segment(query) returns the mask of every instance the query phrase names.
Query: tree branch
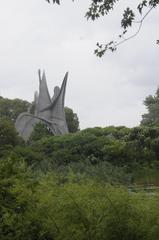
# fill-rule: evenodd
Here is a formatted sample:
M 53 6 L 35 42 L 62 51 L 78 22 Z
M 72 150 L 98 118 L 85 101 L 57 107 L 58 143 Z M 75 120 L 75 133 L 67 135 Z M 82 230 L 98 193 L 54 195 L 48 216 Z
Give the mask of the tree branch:
M 112 41 L 107 44 L 104 45 L 102 44 L 97 43 L 98 50 L 97 48 L 94 52 L 98 57 L 102 57 L 105 53 L 107 50 L 111 50 L 113 53 L 117 48 L 117 47 L 124 43 L 125 42 L 137 36 L 139 33 L 141 29 L 143 22 L 145 19 L 154 8 L 154 6 L 152 6 L 146 13 L 142 18 L 141 20 L 136 22 L 135 21 L 131 21 L 138 24 L 139 24 L 139 26 L 136 32 L 130 36 L 126 38 L 123 36 L 127 33 L 127 29 L 125 30 L 124 31 L 120 36 L 119 34 L 119 38 L 125 38 L 123 40 L 118 42 Z M 159 44 L 159 41 L 157 41 L 157 44 Z

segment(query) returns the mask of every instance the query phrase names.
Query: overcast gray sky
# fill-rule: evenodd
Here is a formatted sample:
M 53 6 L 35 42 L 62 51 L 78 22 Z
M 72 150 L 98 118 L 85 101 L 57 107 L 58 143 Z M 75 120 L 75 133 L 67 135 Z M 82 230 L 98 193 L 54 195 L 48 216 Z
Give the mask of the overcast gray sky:
M 15 0 L 13 1 L 2 1 L 0 11 L 0 27 L 1 31 L 0 38 L 0 95 L 9 98 L 19 98 L 30 101 L 33 100 L 34 91 L 38 89 L 38 77 L 37 72 L 38 68 L 45 69 L 50 93 L 52 96 L 54 85 L 61 85 L 65 72 L 69 70 L 69 75 L 66 96 L 66 105 L 72 108 L 79 116 L 81 128 L 98 126 L 119 125 L 125 125 L 130 127 L 138 125 L 141 119 L 141 115 L 146 112 L 143 101 L 147 95 L 153 94 L 159 85 L 159 66 L 158 62 L 159 52 L 159 48 L 155 43 L 159 37 L 158 32 L 158 21 L 159 9 L 154 10 L 147 18 L 138 37 L 122 45 L 114 54 L 108 52 L 101 60 L 92 54 L 97 41 L 109 41 L 120 33 L 120 23 L 119 21 L 121 17 L 120 6 L 108 16 L 95 22 L 87 21 L 84 17 L 90 2 L 89 0 L 76 0 L 74 4 L 69 0 L 64 0 L 61 6 L 47 4 L 44 0 Z M 133 1 L 124 0 L 124 4 Z

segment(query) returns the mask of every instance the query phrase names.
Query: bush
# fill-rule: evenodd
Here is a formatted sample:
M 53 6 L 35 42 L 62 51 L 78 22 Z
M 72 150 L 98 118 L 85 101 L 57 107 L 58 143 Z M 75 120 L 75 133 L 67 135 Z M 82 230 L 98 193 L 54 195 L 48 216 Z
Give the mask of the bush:
M 14 125 L 10 121 L 4 120 L 0 120 L 0 148 L 2 149 L 5 145 L 9 145 L 14 146 L 21 142 L 22 141 L 18 136 L 18 134 L 15 129 Z
M 159 235 L 158 231 L 159 227 L 158 218 L 158 195 L 149 197 L 147 194 L 130 194 L 125 188 L 121 187 L 116 188 L 108 185 L 102 185 L 95 182 L 90 179 L 84 179 L 77 183 L 74 177 L 70 176 L 69 181 L 64 184 L 58 176 L 52 172 L 37 179 L 34 174 L 27 171 L 24 172 L 24 167 L 18 167 L 19 170 L 15 171 L 14 178 L 12 174 L 11 177 L 12 181 L 7 185 L 5 181 L 1 181 L 1 192 L 5 188 L 6 201 L 1 200 L 1 208 L 0 213 L 3 220 L 0 223 L 0 237 L 4 240 L 35 239 L 40 240 L 47 239 L 52 240 L 56 239 L 73 240 L 117 240 L 129 239 L 132 240 L 158 240 Z

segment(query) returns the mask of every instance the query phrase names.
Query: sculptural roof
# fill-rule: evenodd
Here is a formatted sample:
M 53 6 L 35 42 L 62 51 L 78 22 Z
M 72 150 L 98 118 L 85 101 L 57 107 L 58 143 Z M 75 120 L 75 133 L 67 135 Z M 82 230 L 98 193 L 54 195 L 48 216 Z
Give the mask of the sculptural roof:
M 38 73 L 39 77 L 39 93 L 35 92 L 34 100 L 35 108 L 34 115 L 33 115 L 29 113 L 23 113 L 19 115 L 16 121 L 15 126 L 20 135 L 21 136 L 27 141 L 31 134 L 35 125 L 40 122 L 44 123 L 50 130 L 54 135 L 59 135 L 63 134 L 68 133 L 68 130 L 65 116 L 64 105 L 65 95 L 68 75 L 68 71 L 65 75 L 64 79 L 60 88 L 56 86 L 54 89 L 54 95 L 52 99 L 51 98 L 48 89 L 47 85 L 45 72 L 44 71 L 42 76 L 41 78 L 41 73 L 39 69 Z

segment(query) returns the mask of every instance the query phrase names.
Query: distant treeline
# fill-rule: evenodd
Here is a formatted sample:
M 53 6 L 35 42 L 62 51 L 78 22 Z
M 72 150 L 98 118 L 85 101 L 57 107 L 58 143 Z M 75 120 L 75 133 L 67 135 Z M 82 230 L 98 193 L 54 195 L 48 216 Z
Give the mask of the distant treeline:
M 104 164 L 109 164 L 112 166 L 123 169 L 125 172 L 130 173 L 145 167 L 155 168 L 159 168 L 159 127 L 134 127 L 136 128 L 116 127 L 111 126 L 104 128 L 92 128 L 83 130 L 73 134 L 69 134 L 62 136 L 51 136 L 43 131 L 43 126 L 37 126 L 34 131 L 29 142 L 26 144 L 18 137 L 14 127 L 10 123 L 3 121 L 0 125 L 0 140 L 1 144 L 0 149 L 1 149 L 0 156 L 9 156 L 13 153 L 16 156 L 24 159 L 28 166 L 32 166 L 34 168 L 48 171 L 50 169 L 68 168 L 70 165 L 79 166 L 88 165 L 98 167 Z

